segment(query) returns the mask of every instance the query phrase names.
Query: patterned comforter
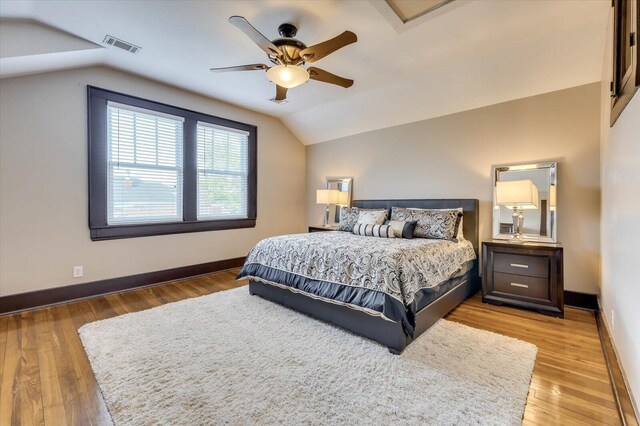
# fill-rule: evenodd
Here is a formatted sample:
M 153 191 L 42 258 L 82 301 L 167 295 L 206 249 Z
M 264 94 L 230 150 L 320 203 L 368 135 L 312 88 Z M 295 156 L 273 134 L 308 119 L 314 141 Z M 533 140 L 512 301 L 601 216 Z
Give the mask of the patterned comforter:
M 413 324 L 407 320 L 407 310 L 414 302 L 421 292 L 435 287 L 452 277 L 476 257 L 472 244 L 462 238 L 459 242 L 418 238 L 410 239 L 390 239 L 358 236 L 348 232 L 338 231 L 288 235 L 268 238 L 258 243 L 250 253 L 238 278 L 247 277 L 256 280 L 285 287 L 353 307 L 361 307 L 364 311 L 378 313 L 386 319 L 394 321 L 403 320 L 412 335 Z

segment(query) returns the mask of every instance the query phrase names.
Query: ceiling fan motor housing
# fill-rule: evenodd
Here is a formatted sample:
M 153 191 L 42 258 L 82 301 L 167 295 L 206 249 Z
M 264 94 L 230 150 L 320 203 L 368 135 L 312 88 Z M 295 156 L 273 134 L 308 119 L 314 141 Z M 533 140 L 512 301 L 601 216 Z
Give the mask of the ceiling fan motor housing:
M 282 23 L 278 28 L 278 33 L 279 33 L 281 37 L 288 38 L 292 38 L 296 36 L 297 32 L 297 27 L 292 24 L 288 23 Z
M 283 23 L 278 27 L 278 31 L 282 38 L 272 40 L 272 43 L 278 47 L 283 53 L 283 57 L 279 58 L 269 55 L 271 62 L 275 64 L 280 64 L 284 62 L 285 65 L 297 65 L 304 64 L 304 59 L 299 55 L 300 51 L 306 49 L 306 45 L 300 41 L 294 38 L 297 33 L 297 27 L 289 23 Z

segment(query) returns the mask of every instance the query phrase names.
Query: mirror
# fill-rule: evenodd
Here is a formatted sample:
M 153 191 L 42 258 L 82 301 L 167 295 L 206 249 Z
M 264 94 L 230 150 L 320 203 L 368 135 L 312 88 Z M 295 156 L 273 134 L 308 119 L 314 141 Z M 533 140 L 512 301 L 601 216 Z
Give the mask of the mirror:
M 518 238 L 523 242 L 530 241 L 557 242 L 557 162 L 552 162 L 494 167 L 493 180 L 494 197 L 493 210 L 493 239 L 511 239 Z
M 341 203 L 329 206 L 330 210 L 329 214 L 330 220 L 330 225 L 335 225 L 339 223 L 340 217 L 340 210 L 342 206 L 350 207 L 352 200 L 352 184 L 353 178 L 349 177 L 327 177 L 327 189 L 332 189 L 340 191 L 340 202 Z

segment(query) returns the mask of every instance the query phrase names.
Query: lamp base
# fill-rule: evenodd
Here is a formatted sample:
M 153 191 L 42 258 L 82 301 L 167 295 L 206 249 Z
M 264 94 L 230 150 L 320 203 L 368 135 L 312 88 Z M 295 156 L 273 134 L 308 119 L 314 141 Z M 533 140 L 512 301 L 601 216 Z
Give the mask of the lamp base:
M 325 211 L 324 226 L 325 228 L 329 228 L 331 227 L 329 223 L 329 215 L 330 213 L 329 204 L 325 204 Z
M 511 244 L 523 244 L 526 242 L 522 236 L 518 235 L 513 235 L 507 242 Z

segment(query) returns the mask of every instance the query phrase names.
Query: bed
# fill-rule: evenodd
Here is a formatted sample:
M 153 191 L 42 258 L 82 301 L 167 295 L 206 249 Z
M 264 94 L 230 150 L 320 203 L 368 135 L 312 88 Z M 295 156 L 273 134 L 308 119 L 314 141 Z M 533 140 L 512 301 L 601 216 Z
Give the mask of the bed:
M 249 292 L 253 294 L 333 324 L 386 346 L 393 353 L 399 354 L 416 338 L 456 306 L 479 289 L 478 262 L 478 199 L 450 199 L 424 200 L 358 200 L 353 202 L 353 207 L 390 210 L 392 206 L 409 208 L 432 209 L 463 208 L 463 238 L 452 241 L 422 239 L 386 239 L 360 236 L 342 231 L 287 235 L 262 240 L 251 252 L 238 278 L 249 278 Z

